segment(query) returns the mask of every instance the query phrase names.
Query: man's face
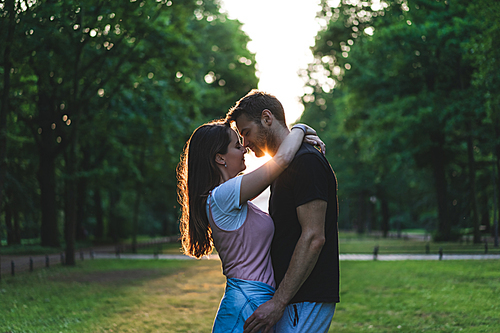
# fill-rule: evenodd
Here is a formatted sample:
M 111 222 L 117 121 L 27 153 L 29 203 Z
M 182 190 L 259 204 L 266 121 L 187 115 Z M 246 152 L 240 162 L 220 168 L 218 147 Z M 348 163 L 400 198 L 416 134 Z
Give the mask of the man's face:
M 239 132 L 243 139 L 243 146 L 251 149 L 258 158 L 264 156 L 267 149 L 267 141 L 266 137 L 265 128 L 261 125 L 254 122 L 248 119 L 246 115 L 242 115 L 236 119 L 236 125 Z

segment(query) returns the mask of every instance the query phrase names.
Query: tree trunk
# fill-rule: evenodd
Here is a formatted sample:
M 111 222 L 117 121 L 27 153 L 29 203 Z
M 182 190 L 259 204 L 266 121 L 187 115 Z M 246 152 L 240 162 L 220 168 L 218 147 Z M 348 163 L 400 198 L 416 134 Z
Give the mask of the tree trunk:
M 5 216 L 4 214 L 7 237 L 7 245 L 9 246 L 14 244 L 14 235 L 12 223 L 12 207 L 10 203 L 6 202 L 5 207 Z
M 50 93 L 51 89 L 49 81 L 44 72 L 37 72 L 38 82 L 37 81 L 38 96 L 37 107 L 39 116 L 38 122 L 39 126 L 38 131 L 40 137 L 38 153 L 39 155 L 39 162 L 38 179 L 40 187 L 41 209 L 42 218 L 41 223 L 41 246 L 60 247 L 59 231 L 57 220 L 56 191 L 56 183 L 55 164 L 57 155 L 56 150 L 58 144 L 54 132 L 52 125 L 54 122 L 54 111 L 57 107 L 54 98 Z
M 480 212 L 481 219 L 480 220 L 480 225 L 485 225 L 486 227 L 485 232 L 487 233 L 491 233 L 492 237 L 493 235 L 493 229 L 490 222 L 490 213 L 487 200 L 479 200 L 478 203 L 478 208 Z
M 142 178 L 144 166 L 145 158 L 145 147 L 142 147 L 141 150 L 139 164 L 139 169 L 140 177 L 137 181 L 136 186 L 136 199 L 134 203 L 133 217 L 132 226 L 132 252 L 135 253 L 137 252 L 137 243 L 138 223 L 140 203 L 141 198 L 141 194 L 143 190 L 142 185 Z
M 13 213 L 13 222 L 14 244 L 16 244 L 20 245 L 21 243 L 21 237 L 20 218 L 20 213 L 18 209 L 14 208 Z
M 388 201 L 383 197 L 382 196 L 381 203 L 382 225 L 383 237 L 387 238 L 390 226 L 389 223 L 390 218 Z
M 77 182 L 77 212 L 76 235 L 76 240 L 84 240 L 87 235 L 86 229 L 87 209 L 87 185 L 88 177 L 80 177 Z M 82 170 L 85 172 L 89 171 L 90 167 L 90 155 L 89 150 L 84 148 L 82 151 Z
M 65 188 L 66 192 L 65 199 L 65 218 L 66 256 L 66 265 L 72 266 L 76 265 L 75 254 L 76 221 L 77 217 L 76 188 L 76 177 L 75 173 L 76 169 L 76 152 L 75 154 L 76 144 L 74 139 L 69 145 L 68 151 L 65 155 L 66 159 L 66 171 Z
M 136 198 L 134 204 L 133 212 L 132 231 L 132 251 L 133 253 L 137 253 L 137 242 L 138 224 L 139 210 L 140 206 L 141 194 L 140 188 L 139 187 L 136 191 Z
M 470 133 L 467 138 L 468 167 L 469 175 L 469 187 L 471 207 L 473 224 L 473 241 L 475 245 L 481 242 L 480 227 L 480 222 L 478 214 L 478 210 L 476 196 L 476 175 L 474 155 L 474 150 L 472 137 Z M 472 130 L 469 123 L 469 134 Z
M 356 216 L 357 224 L 356 222 L 357 233 L 362 235 L 365 231 L 366 219 L 365 221 L 366 212 L 365 201 L 365 197 L 364 192 L 360 192 L 358 195 L 358 204 L 357 206 L 358 208 Z
M 108 219 L 108 236 L 112 239 L 114 243 L 118 243 L 119 239 L 118 226 L 118 218 L 116 215 L 116 206 L 119 201 L 119 193 L 115 189 L 111 189 L 109 193 L 109 205 L 108 210 L 109 208 Z
M 21 244 L 19 213 L 18 206 L 12 190 L 8 189 L 5 194 L 4 199 L 5 197 L 5 224 L 7 235 L 7 245 L 16 245 Z
M 60 247 L 58 224 L 57 224 L 56 203 L 56 191 L 55 186 L 56 182 L 55 175 L 55 160 L 50 152 L 44 153 L 47 149 L 42 149 L 40 152 L 40 159 L 38 180 L 40 185 L 41 211 L 42 216 L 41 225 L 41 246 L 47 246 Z
M 500 219 L 499 219 L 498 215 L 500 211 L 500 145 L 499 141 L 500 137 L 500 125 L 497 119 L 495 126 L 495 133 L 496 139 L 495 137 L 497 143 L 495 147 L 496 159 L 496 185 L 494 181 L 494 186 L 496 186 L 496 198 L 497 202 L 493 204 L 497 204 L 496 210 L 497 214 L 493 218 L 495 225 L 494 224 L 495 234 L 495 247 L 498 247 L 498 236 Z
M 371 201 L 367 203 L 365 199 L 366 214 L 365 212 L 366 230 L 366 231 L 369 235 L 372 231 L 373 227 L 373 210 L 374 212 L 373 205 L 374 205 Z
M 431 134 L 431 139 L 434 144 L 431 153 L 433 171 L 438 207 L 438 232 L 436 236 L 436 241 L 446 241 L 451 239 L 451 227 L 448 214 L 447 189 L 447 185 L 445 173 L 444 151 L 443 147 L 444 143 L 444 138 L 442 133 L 435 132 Z
M 7 115 L 9 112 L 10 79 L 11 69 L 12 66 L 11 61 L 11 48 L 15 27 L 15 0 L 6 0 L 4 4 L 4 11 L 9 13 L 8 16 L 8 27 L 3 57 L 4 68 L 3 83 L 3 90 L 0 111 L 0 208 L 3 201 L 4 189 L 7 165 L 6 161 L 7 139 Z
M 76 239 L 80 241 L 86 239 L 86 229 L 85 225 L 87 213 L 86 212 L 86 198 L 86 179 L 80 178 L 77 182 L 77 201 L 76 199 L 77 204 L 76 225 Z
M 95 232 L 94 234 L 96 239 L 102 240 L 104 236 L 104 222 L 103 218 L 104 214 L 102 204 L 101 193 L 99 187 L 94 188 L 94 196 L 93 194 L 95 212 L 96 226 Z

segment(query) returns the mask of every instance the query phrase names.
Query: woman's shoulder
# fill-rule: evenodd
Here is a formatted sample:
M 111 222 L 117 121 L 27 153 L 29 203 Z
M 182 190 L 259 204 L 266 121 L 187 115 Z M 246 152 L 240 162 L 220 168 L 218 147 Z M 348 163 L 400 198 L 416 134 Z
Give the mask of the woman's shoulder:
M 234 191 L 235 189 L 240 187 L 241 183 L 242 176 L 241 175 L 230 179 L 223 183 L 217 186 L 211 191 L 212 195 L 220 191 Z
M 225 210 L 235 208 L 241 209 L 241 206 L 239 205 L 239 201 L 241 182 L 242 176 L 238 176 L 233 178 L 219 185 L 211 191 L 211 195 L 213 199 L 213 204 L 217 204 L 217 205 Z

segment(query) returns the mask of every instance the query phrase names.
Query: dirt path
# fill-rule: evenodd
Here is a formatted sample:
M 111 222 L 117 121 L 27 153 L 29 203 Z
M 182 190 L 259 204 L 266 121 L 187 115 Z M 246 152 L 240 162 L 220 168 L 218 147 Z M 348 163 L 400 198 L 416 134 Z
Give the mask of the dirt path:
M 161 277 L 150 280 L 133 293 L 140 296 L 140 300 L 134 306 L 119 310 L 116 314 L 92 329 L 96 332 L 111 331 L 120 333 L 137 332 L 145 333 L 152 332 L 210 332 L 213 321 L 221 298 L 224 291 L 225 279 L 221 271 L 220 260 L 203 260 L 190 267 L 175 274 Z M 94 275 L 95 281 L 100 281 L 101 277 Z

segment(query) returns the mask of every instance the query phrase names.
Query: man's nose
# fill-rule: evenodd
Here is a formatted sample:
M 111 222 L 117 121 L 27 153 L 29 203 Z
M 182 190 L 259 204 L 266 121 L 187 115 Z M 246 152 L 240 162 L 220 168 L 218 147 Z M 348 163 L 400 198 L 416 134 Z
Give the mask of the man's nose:
M 243 139 L 243 146 L 246 148 L 248 148 L 248 145 L 249 143 L 247 139 L 246 140 L 244 136 L 242 139 Z

